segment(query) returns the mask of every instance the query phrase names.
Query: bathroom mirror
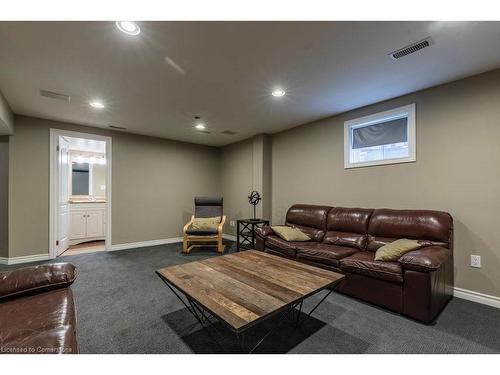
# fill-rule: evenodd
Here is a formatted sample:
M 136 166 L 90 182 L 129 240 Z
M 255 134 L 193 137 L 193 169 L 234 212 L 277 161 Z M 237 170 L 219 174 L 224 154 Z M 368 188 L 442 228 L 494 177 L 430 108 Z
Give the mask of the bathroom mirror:
M 90 191 L 89 180 L 90 182 L 89 173 L 90 165 L 87 163 L 72 163 L 72 195 L 90 195 Z
M 71 179 L 71 196 L 85 196 L 104 197 L 106 194 L 106 165 L 103 165 L 95 163 L 84 163 L 72 162 Z

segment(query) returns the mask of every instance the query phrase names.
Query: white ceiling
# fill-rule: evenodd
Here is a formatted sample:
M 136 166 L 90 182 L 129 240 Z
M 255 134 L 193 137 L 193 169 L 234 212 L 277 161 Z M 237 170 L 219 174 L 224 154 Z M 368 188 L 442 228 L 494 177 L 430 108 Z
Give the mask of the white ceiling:
M 496 22 L 140 22 L 141 34 L 135 37 L 122 34 L 112 22 L 0 22 L 0 88 L 15 113 L 100 127 L 111 125 L 126 127 L 130 132 L 210 145 L 223 145 L 261 133 L 273 133 L 321 118 L 439 84 L 500 67 L 500 23 Z M 436 43 L 429 48 L 396 61 L 389 58 L 386 54 L 430 35 Z M 71 104 L 39 96 L 40 88 L 71 95 Z M 212 134 L 203 134 L 193 129 L 195 115 L 200 115 Z M 99 111 L 89 108 L 87 101 L 98 98 L 106 103 L 106 109 Z M 288 94 L 281 98 L 273 98 L 269 91 L 278 86 L 285 88 Z M 236 135 L 221 135 L 224 130 L 237 131 Z

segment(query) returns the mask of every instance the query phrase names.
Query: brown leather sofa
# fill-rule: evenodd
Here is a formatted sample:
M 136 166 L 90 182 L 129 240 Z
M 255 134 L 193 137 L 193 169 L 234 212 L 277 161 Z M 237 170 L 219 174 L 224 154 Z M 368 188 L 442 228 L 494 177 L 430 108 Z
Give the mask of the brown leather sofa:
M 337 291 L 389 309 L 426 323 L 432 322 L 452 296 L 454 279 L 453 274 L 453 219 L 448 213 L 437 211 L 348 208 L 297 204 L 291 207 L 286 214 L 286 225 L 298 228 L 311 237 L 311 241 L 303 242 L 288 242 L 275 235 L 269 226 L 257 229 L 256 249 L 344 273 L 346 276 L 338 287 Z M 397 262 L 383 262 L 374 260 L 375 251 L 382 246 L 399 238 L 417 239 L 423 247 L 403 255 Z
M 0 353 L 50 354 L 61 353 L 69 354 L 78 352 L 76 338 L 76 313 L 74 301 L 70 286 L 76 278 L 75 267 L 68 263 L 55 263 L 23 268 L 11 271 L 0 272 Z

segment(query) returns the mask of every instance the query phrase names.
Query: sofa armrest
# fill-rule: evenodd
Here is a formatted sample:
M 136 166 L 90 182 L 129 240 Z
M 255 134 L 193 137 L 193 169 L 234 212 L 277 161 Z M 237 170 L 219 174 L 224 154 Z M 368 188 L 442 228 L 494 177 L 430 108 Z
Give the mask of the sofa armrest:
M 436 270 L 441 267 L 442 264 L 445 263 L 452 254 L 450 249 L 438 246 L 430 246 L 406 253 L 398 260 L 404 269 L 423 272 L 431 272 Z
M 264 238 L 274 233 L 270 226 L 268 226 L 267 225 L 255 229 L 255 231 L 256 235 L 261 237 Z
M 266 238 L 270 235 L 274 233 L 270 226 L 264 225 L 266 226 L 259 227 L 255 229 L 256 236 L 255 237 L 255 246 L 256 250 L 265 251 L 265 244 Z
M 8 298 L 20 296 L 24 294 L 34 294 L 43 292 L 48 290 L 66 287 L 72 284 L 76 277 L 75 266 L 70 263 L 54 263 L 22 268 L 10 271 L 0 272 L 0 301 Z

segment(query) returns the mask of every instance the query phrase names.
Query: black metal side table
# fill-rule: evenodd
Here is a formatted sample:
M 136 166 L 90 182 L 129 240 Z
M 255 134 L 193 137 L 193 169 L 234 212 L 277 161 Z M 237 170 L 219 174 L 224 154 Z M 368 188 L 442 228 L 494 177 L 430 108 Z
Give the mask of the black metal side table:
M 237 221 L 237 251 L 251 249 L 255 249 L 255 229 L 262 226 L 269 225 L 269 220 L 253 219 L 242 219 Z M 239 242 L 241 237 L 241 243 Z

